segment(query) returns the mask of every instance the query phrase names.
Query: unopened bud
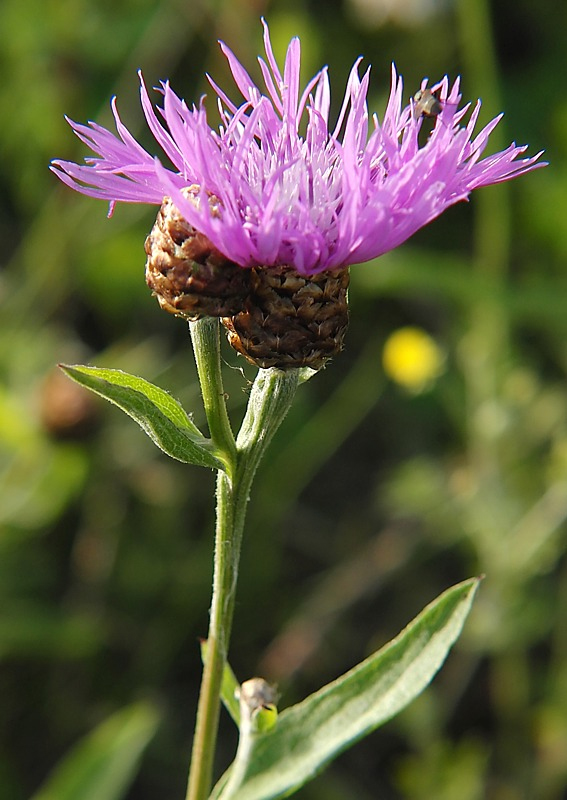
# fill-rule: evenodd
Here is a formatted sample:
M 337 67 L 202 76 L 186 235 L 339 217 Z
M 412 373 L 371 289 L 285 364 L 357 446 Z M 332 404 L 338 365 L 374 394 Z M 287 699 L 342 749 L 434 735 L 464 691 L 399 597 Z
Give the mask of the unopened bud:
M 243 310 L 238 314 L 224 317 L 222 321 L 226 328 L 230 345 L 252 363 L 262 368 L 275 367 L 284 370 L 293 368 L 308 367 L 317 370 L 328 360 L 341 350 L 348 323 L 347 293 L 349 281 L 348 269 L 322 272 L 312 276 L 304 276 L 287 266 L 252 268 L 250 272 L 250 291 Z
M 262 678 L 254 678 L 244 681 L 237 691 L 241 715 L 241 727 L 253 733 L 264 733 L 272 729 L 277 721 L 277 706 L 278 694 L 277 689 Z
M 156 296 L 161 307 L 168 312 L 194 320 L 204 316 L 220 317 L 237 313 L 244 307 L 244 300 L 249 290 L 249 270 L 241 267 L 228 259 L 215 248 L 206 236 L 200 233 L 185 219 L 169 197 L 165 197 L 158 213 L 156 221 L 145 243 L 145 250 L 148 256 L 146 264 L 146 282 Z M 197 206 L 200 202 L 198 186 L 190 186 L 183 190 L 185 197 Z M 219 201 L 213 196 L 209 196 L 209 202 L 212 215 L 219 215 Z

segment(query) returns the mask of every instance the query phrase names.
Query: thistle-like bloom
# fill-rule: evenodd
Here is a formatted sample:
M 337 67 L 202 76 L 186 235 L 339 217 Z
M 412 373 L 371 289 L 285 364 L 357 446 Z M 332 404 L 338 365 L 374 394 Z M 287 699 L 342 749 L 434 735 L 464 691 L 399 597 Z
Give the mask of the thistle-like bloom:
M 472 189 L 507 180 L 542 165 L 540 153 L 530 158 L 519 158 L 527 148 L 513 144 L 499 153 L 480 158 L 501 114 L 473 136 L 481 105 L 478 100 L 466 124 L 461 124 L 471 104 L 460 109 L 459 79 L 450 86 L 447 77 L 431 88 L 441 105 L 431 135 L 421 147 L 418 138 L 423 119 L 416 102 L 403 103 L 401 79 L 392 66 L 391 92 L 382 122 L 374 115 L 369 125 L 367 101 L 369 70 L 359 78 L 360 58 L 352 67 L 337 124 L 329 128 L 330 84 L 325 67 L 300 92 L 300 39 L 290 41 L 282 75 L 272 51 L 268 27 L 264 22 L 265 59 L 259 58 L 266 93 L 260 90 L 229 48 L 220 44 L 244 101 L 238 106 L 209 78 L 216 95 L 222 123 L 217 131 L 208 124 L 204 100 L 190 109 L 165 81 L 158 90 L 163 96 L 163 107 L 154 109 L 141 78 L 141 101 L 147 125 L 172 165 L 168 166 L 148 152 L 131 135 L 119 117 L 115 98 L 112 103 L 118 136 L 92 121 L 85 125 L 69 122 L 75 134 L 96 153 L 84 165 L 55 160 L 51 167 L 61 180 L 81 193 L 110 201 L 110 212 L 117 201 L 159 204 L 168 196 L 187 221 L 221 253 L 241 267 L 289 267 L 306 276 L 370 260 L 396 247 L 451 205 L 467 198 Z M 187 195 L 189 185 L 199 193 L 196 201 Z

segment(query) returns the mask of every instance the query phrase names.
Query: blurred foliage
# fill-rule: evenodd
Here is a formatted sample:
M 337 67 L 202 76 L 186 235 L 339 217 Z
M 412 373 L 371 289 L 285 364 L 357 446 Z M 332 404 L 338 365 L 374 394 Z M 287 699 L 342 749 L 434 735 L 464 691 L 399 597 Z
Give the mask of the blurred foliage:
M 390 637 L 446 586 L 477 572 L 487 576 L 463 641 L 431 688 L 399 718 L 346 754 L 299 795 L 307 800 L 561 799 L 567 791 L 567 564 L 564 553 L 567 506 L 567 226 L 567 97 L 560 87 L 565 65 L 567 6 L 554 0 L 403 0 L 196 0 L 2 0 L 0 231 L 5 244 L 0 281 L 0 697 L 0 797 L 28 800 L 75 743 L 119 710 L 139 701 L 158 701 L 164 716 L 127 798 L 183 797 L 200 669 L 198 638 L 206 632 L 211 572 L 213 474 L 167 460 L 127 418 L 61 379 L 55 364 L 87 362 L 133 372 L 168 389 L 204 424 L 185 324 L 162 313 L 145 288 L 143 243 L 156 209 L 122 205 L 109 222 L 103 203 L 77 195 L 58 183 L 46 169 L 50 157 L 81 158 L 86 154 L 62 117 L 110 123 L 109 98 L 116 92 L 124 121 L 149 145 L 139 108 L 136 69 L 141 67 L 149 85 L 167 77 L 190 102 L 206 90 L 205 71 L 227 87 L 227 71 L 215 41 L 223 38 L 252 71 L 261 48 L 260 14 L 266 14 L 279 55 L 292 33 L 302 35 L 306 77 L 328 62 L 337 105 L 352 62 L 361 52 L 373 66 L 370 101 L 381 114 L 393 59 L 404 76 L 408 98 L 423 76 L 462 75 L 464 98 L 483 97 L 483 122 L 505 109 L 495 148 L 514 140 L 545 150 L 552 166 L 508 185 L 482 190 L 386 257 L 352 270 L 351 324 L 345 353 L 302 389 L 264 464 L 250 507 L 231 660 L 241 680 L 258 673 L 280 684 L 283 707 L 345 670 Z M 382 346 L 391 334 L 405 325 L 424 330 L 445 356 L 444 371 L 417 392 L 400 387 L 382 372 Z M 242 414 L 250 371 L 227 349 L 227 389 L 235 418 Z M 233 756 L 235 742 L 230 719 L 222 721 L 219 773 Z
M 145 747 L 154 734 L 159 720 L 156 710 L 148 703 L 140 702 L 118 712 L 98 726 L 95 730 L 76 746 L 73 751 L 50 776 L 38 795 L 34 795 L 33 800 L 101 800 L 121 800 L 137 769 L 140 757 Z

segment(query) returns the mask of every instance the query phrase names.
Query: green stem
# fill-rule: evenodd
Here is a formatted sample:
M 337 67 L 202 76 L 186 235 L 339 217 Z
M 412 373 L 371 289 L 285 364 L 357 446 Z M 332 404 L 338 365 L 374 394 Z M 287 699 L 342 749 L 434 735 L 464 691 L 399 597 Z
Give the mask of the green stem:
M 217 732 L 223 669 L 226 661 L 233 617 L 241 546 L 246 510 L 253 478 L 261 458 L 274 434 L 289 410 L 299 382 L 299 371 L 259 370 L 251 392 L 247 410 L 236 444 L 236 459 L 232 463 L 231 475 L 219 472 L 217 482 L 217 515 L 214 562 L 213 589 L 206 658 L 199 699 L 189 781 L 186 800 L 205 800 L 211 792 L 214 755 Z M 204 338 L 193 337 L 194 347 L 204 345 Z M 220 391 L 211 384 L 208 388 L 212 396 L 218 396 Z M 206 361 L 206 354 L 198 356 Z
M 201 389 L 210 435 L 213 441 L 225 454 L 233 464 L 236 460 L 236 447 L 226 407 L 221 368 L 219 323 L 217 318 L 207 317 L 190 323 L 190 331 Z

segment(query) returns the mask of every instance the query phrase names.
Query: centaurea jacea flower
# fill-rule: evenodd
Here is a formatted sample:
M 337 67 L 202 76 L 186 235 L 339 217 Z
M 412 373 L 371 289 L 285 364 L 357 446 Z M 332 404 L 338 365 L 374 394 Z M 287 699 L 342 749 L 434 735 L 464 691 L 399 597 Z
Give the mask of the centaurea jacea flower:
M 347 322 L 346 279 L 337 279 L 352 264 L 367 261 L 395 248 L 452 204 L 467 198 L 474 188 L 507 180 L 542 165 L 538 157 L 520 158 L 527 148 L 513 145 L 494 155 L 481 158 L 499 115 L 473 137 L 481 105 L 478 100 L 466 124 L 461 124 L 470 107 L 460 108 L 459 79 L 450 86 L 447 77 L 433 87 L 442 107 L 426 144 L 420 144 L 421 115 L 413 113 L 413 102 L 403 105 L 402 80 L 392 66 L 391 92 L 382 122 L 374 114 L 370 125 L 367 104 L 369 70 L 359 77 L 360 58 L 352 67 L 337 124 L 330 128 L 330 82 L 325 67 L 300 92 L 300 39 L 294 38 L 289 45 L 282 75 L 272 51 L 268 27 L 264 22 L 265 59 L 259 60 L 266 93 L 261 91 L 228 47 L 220 44 L 244 102 L 237 106 L 212 80 L 222 122 L 217 131 L 209 126 L 204 100 L 189 108 L 166 82 L 162 83 L 163 107 L 155 110 L 141 78 L 141 101 L 147 124 L 172 166 L 167 166 L 140 146 L 121 121 L 114 98 L 112 105 L 118 136 L 91 121 L 87 126 L 70 122 L 75 134 L 96 153 L 84 165 L 54 160 L 52 168 L 64 183 L 85 194 L 109 200 L 111 212 L 116 202 L 164 203 L 187 223 L 187 235 L 206 241 L 211 253 L 196 263 L 179 301 L 171 297 L 171 253 L 177 270 L 183 255 L 177 242 L 161 235 L 168 225 L 149 236 L 147 275 L 150 286 L 159 294 L 158 284 L 165 275 L 169 293 L 162 305 L 187 316 L 214 313 L 208 301 L 203 311 L 187 300 L 196 276 L 212 270 L 218 282 L 217 269 L 247 268 L 253 285 L 240 313 L 231 308 L 227 323 L 232 343 L 261 366 L 297 366 L 309 362 L 310 347 L 297 332 L 308 330 L 308 339 L 329 334 L 334 341 L 314 358 L 316 367 L 341 347 Z M 260 336 L 270 309 L 265 307 L 252 319 L 263 297 L 286 285 L 281 313 L 289 313 L 272 337 L 276 356 L 249 353 L 248 343 L 240 348 L 233 337 Z M 340 295 L 337 311 L 326 305 L 333 300 L 322 282 L 329 273 Z M 334 327 L 328 323 L 335 311 L 343 317 Z M 308 297 L 309 313 L 303 307 L 297 291 Z M 290 348 L 300 355 L 279 357 Z M 289 347 L 281 342 L 288 335 Z

